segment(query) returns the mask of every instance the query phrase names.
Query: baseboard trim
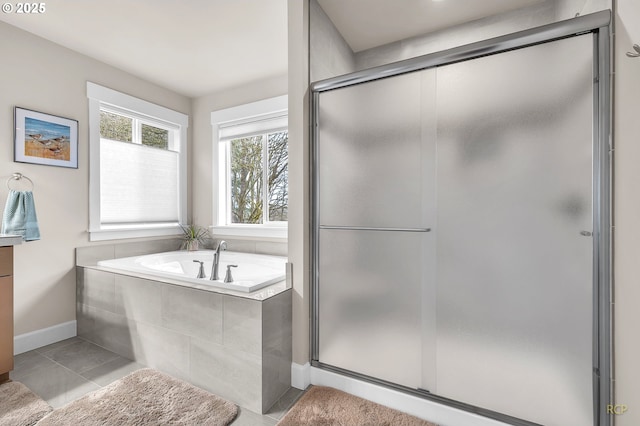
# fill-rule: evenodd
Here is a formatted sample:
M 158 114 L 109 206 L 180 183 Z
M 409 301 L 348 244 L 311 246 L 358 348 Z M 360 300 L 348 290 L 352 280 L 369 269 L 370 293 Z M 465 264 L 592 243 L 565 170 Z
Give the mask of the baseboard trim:
M 26 352 L 60 341 L 73 337 L 77 335 L 77 324 L 76 320 L 74 320 L 31 332 L 18 335 L 14 337 L 14 355 L 17 355 Z
M 310 369 L 311 371 L 310 362 L 303 365 L 292 363 L 291 370 L 291 386 L 298 389 L 305 390 L 310 384 Z
M 310 367 L 310 383 L 315 385 L 332 387 L 360 397 L 404 412 L 435 423 L 443 425 L 470 426 L 508 426 L 507 424 L 491 419 L 411 395 L 398 391 L 342 375 L 316 367 Z

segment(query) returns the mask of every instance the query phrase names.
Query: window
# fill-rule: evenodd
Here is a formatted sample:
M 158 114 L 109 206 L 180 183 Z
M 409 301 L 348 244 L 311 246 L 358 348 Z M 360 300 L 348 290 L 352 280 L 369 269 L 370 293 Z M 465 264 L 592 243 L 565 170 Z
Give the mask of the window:
M 87 87 L 90 106 L 90 240 L 98 240 L 133 237 L 169 235 L 181 232 L 179 225 L 186 216 L 186 153 L 185 147 L 188 119 L 186 115 L 168 109 L 88 82 Z
M 219 172 L 214 185 L 218 192 L 217 201 L 215 234 L 286 238 L 288 206 L 288 142 L 287 119 L 287 97 L 283 96 L 212 113 L 212 122 L 214 129 L 214 140 L 218 147 L 218 158 Z
M 267 224 L 273 222 L 286 222 L 288 197 L 287 190 L 287 153 L 288 133 L 286 130 L 272 133 L 268 133 L 229 140 L 225 147 L 229 152 L 225 156 L 229 162 L 226 166 L 229 171 L 229 176 L 227 180 L 230 184 L 229 197 L 226 201 L 230 208 L 229 216 L 231 223 L 256 224 Z

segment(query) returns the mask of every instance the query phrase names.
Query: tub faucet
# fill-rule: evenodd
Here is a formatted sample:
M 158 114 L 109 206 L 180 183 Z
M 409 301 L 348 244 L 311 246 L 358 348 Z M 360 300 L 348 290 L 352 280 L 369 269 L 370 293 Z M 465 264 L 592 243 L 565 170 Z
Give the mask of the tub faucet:
M 224 241 L 220 241 L 214 253 L 212 268 L 212 272 L 209 280 L 219 280 L 219 273 L 218 273 L 221 251 L 227 249 L 227 243 Z
M 203 267 L 204 262 L 197 260 L 193 260 L 193 262 L 199 263 L 199 270 L 198 274 L 196 278 L 206 278 L 206 276 L 204 270 L 204 265 Z
M 234 281 L 233 278 L 231 271 L 232 266 L 233 267 L 235 268 L 239 266 L 237 265 L 227 265 L 227 269 L 226 274 L 224 280 L 225 283 L 230 283 Z

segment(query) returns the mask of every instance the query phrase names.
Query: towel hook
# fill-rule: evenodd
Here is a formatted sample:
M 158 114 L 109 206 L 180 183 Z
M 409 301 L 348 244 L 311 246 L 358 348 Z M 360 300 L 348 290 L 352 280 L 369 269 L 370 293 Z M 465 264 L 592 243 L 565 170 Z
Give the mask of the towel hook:
M 19 181 L 24 178 L 25 179 L 30 182 L 32 191 L 34 188 L 34 184 L 32 180 L 26 176 L 21 173 L 17 172 L 13 173 L 11 177 L 7 180 L 7 185 L 8 189 L 12 190 L 11 186 L 10 185 L 11 181 L 15 180 Z
M 634 43 L 633 48 L 636 51 L 634 52 L 628 52 L 625 54 L 629 57 L 631 57 L 635 58 L 636 57 L 640 57 L 640 45 Z

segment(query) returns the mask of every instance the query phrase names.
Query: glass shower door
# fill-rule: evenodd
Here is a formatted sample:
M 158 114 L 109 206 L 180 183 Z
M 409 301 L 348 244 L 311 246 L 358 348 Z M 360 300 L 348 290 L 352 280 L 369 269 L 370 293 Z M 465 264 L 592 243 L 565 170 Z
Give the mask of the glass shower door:
M 590 34 L 438 68 L 437 277 L 437 395 L 546 425 L 592 425 L 592 324 L 593 312 L 592 247 L 593 71 L 593 38 Z
M 474 59 L 335 89 L 323 90 L 318 98 L 316 156 L 318 192 L 316 274 L 317 331 L 314 358 L 322 364 L 407 388 L 428 390 L 432 395 L 520 419 L 547 426 L 593 425 L 594 278 L 593 274 L 594 178 L 594 35 L 586 34 Z
M 319 144 L 319 266 L 319 359 L 322 363 L 367 376 L 414 388 L 423 386 L 421 376 L 423 357 L 423 326 L 435 328 L 435 316 L 430 314 L 431 324 L 423 316 L 423 303 L 430 304 L 429 312 L 435 312 L 435 288 L 431 279 L 433 272 L 424 258 L 430 252 L 433 260 L 435 240 L 427 231 L 435 217 L 433 206 L 435 198 L 434 183 L 435 117 L 424 121 L 423 113 L 433 111 L 435 103 L 435 71 L 431 70 L 334 90 L 322 94 L 320 99 Z M 435 346 L 433 342 L 426 348 L 435 360 Z M 435 339 L 434 330 L 429 334 Z

